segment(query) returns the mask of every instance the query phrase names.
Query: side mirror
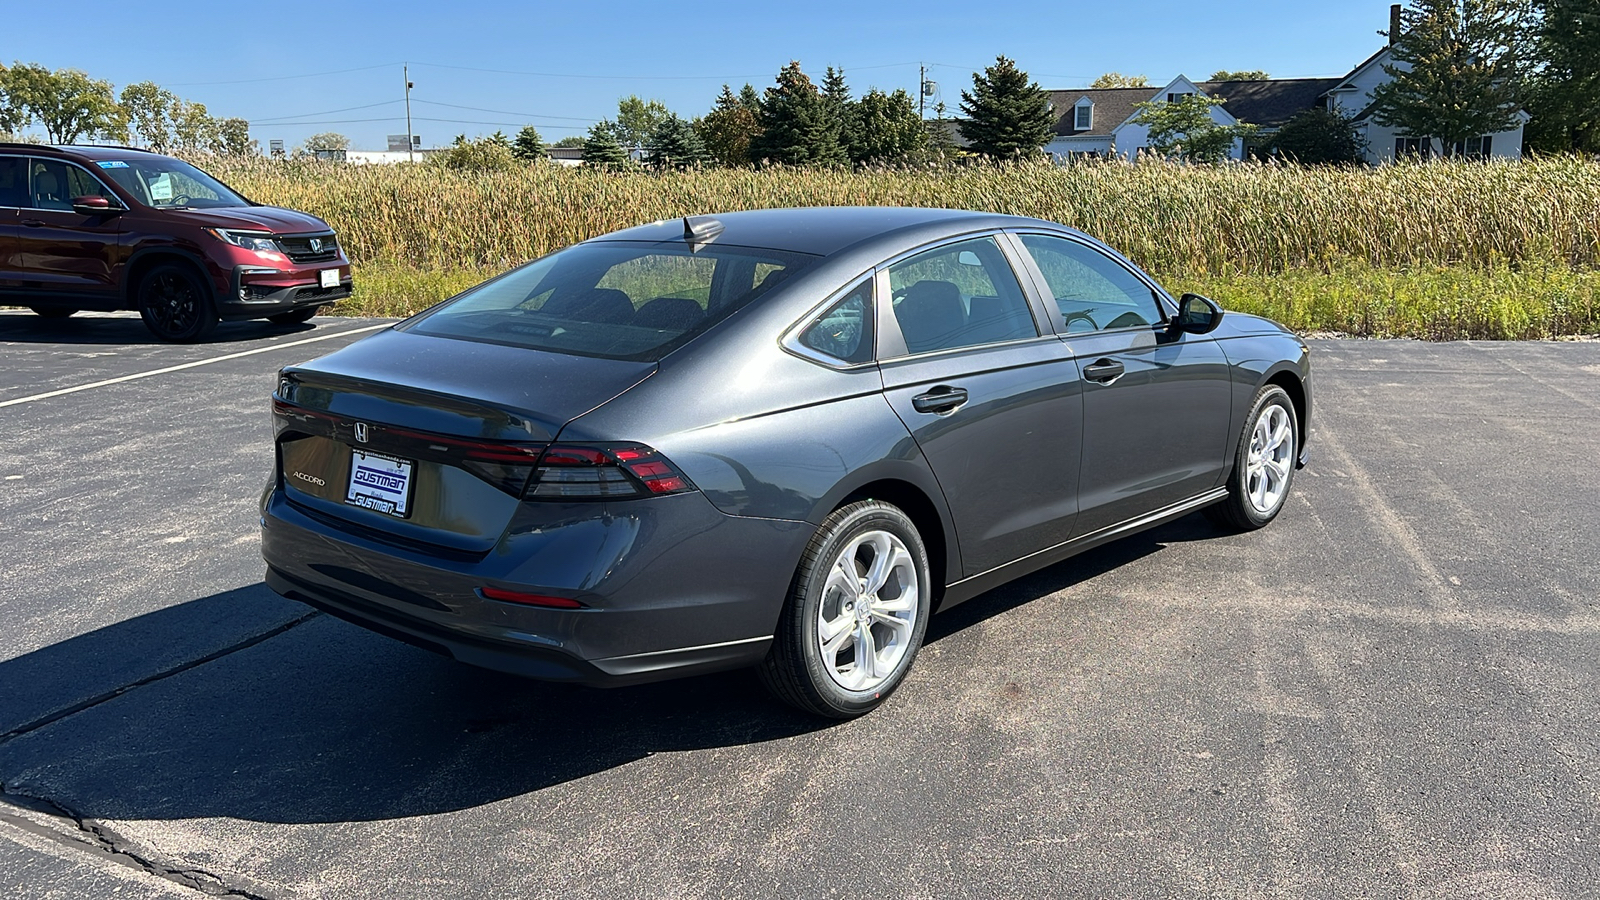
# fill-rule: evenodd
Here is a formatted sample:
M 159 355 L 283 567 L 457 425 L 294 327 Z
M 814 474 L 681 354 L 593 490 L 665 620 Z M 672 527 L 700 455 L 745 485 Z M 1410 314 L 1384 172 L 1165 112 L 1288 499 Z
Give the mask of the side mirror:
M 1185 293 L 1179 301 L 1179 312 L 1172 322 L 1172 327 L 1176 330 L 1196 334 L 1206 334 L 1216 329 L 1222 320 L 1224 312 L 1216 302 L 1199 294 Z
M 72 209 L 78 214 L 88 216 L 97 216 L 118 215 L 126 211 L 121 205 L 112 203 L 107 197 L 90 195 L 75 197 L 71 200 Z

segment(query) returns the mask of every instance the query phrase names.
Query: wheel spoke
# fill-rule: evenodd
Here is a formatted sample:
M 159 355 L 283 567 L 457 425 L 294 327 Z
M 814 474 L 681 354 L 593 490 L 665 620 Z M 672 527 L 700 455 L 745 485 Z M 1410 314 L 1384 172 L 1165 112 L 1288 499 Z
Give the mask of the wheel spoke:
M 895 560 L 896 549 L 891 545 L 887 534 L 879 532 L 864 538 L 861 543 L 872 547 L 873 558 L 865 578 L 864 594 L 872 594 L 879 590 L 886 582 Z
M 879 678 L 878 668 L 877 649 L 870 625 L 863 623 L 855 629 L 855 647 L 856 667 L 861 676 L 863 681 L 875 680 Z

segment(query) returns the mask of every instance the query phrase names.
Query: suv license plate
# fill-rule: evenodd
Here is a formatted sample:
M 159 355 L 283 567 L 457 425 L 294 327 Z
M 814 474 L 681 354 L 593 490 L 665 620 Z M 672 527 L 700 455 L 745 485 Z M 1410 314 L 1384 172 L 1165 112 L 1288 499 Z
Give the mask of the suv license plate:
M 325 289 L 338 287 L 340 283 L 340 271 L 337 269 L 327 269 L 319 271 L 319 281 L 320 287 Z
M 345 502 L 359 507 L 400 518 L 409 517 L 409 499 L 414 462 L 355 449 L 352 454 L 350 479 Z

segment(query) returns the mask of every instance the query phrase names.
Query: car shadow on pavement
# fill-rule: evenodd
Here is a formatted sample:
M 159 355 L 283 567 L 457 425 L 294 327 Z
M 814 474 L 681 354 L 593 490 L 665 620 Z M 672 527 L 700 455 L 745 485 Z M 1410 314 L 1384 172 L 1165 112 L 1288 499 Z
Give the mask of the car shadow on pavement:
M 771 699 L 748 670 L 612 690 L 540 683 L 465 666 L 297 606 L 290 624 L 274 636 L 189 669 L 150 668 L 175 672 L 0 743 L 0 777 L 7 792 L 48 800 L 87 818 L 119 820 L 166 820 L 219 817 L 274 823 L 356 822 L 423 816 L 478 807 L 611 770 L 659 753 L 742 746 L 797 738 L 838 724 L 803 715 Z M 243 615 L 283 617 L 282 600 L 259 585 L 161 610 L 55 644 L 0 664 L 0 698 L 25 690 L 62 698 L 85 694 L 75 683 L 103 671 L 133 672 L 153 648 L 183 643 L 191 629 L 210 626 L 221 603 L 231 604 Z M 932 621 L 931 641 L 1160 550 L 1167 543 L 1217 536 L 1204 522 L 1177 522 L 1076 558 L 979 597 Z
M 45 319 L 30 312 L 0 310 L 0 342 L 83 345 L 158 345 L 165 344 L 150 333 L 137 313 L 75 315 L 66 319 Z M 204 343 L 211 344 L 228 344 L 301 333 L 314 330 L 314 324 L 280 325 L 263 320 L 220 323 Z

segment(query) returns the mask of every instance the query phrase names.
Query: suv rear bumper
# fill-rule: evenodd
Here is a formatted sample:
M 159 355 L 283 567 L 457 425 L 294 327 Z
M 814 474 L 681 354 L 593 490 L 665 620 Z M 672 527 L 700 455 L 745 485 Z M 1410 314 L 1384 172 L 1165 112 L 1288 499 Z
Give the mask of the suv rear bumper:
M 303 308 L 328 304 L 350 296 L 354 287 L 347 261 L 338 264 L 341 275 L 339 287 L 321 288 L 318 279 L 318 271 L 335 266 L 310 267 L 286 271 L 239 265 L 232 268 L 227 292 L 218 298 L 217 309 L 220 320 L 229 321 L 259 318 Z

